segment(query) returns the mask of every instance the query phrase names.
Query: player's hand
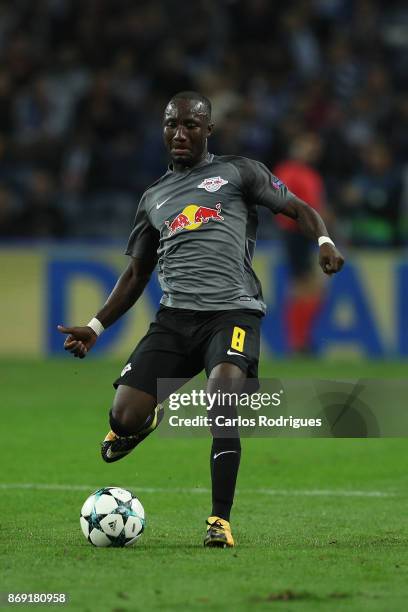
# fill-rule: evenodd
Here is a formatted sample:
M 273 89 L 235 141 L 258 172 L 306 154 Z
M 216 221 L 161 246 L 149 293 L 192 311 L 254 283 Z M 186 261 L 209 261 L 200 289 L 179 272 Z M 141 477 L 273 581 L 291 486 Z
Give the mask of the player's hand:
M 325 243 L 320 246 L 319 252 L 319 264 L 325 274 L 331 275 L 340 271 L 344 263 L 344 259 L 340 252 L 337 249 L 337 248 L 329 243 Z
M 66 327 L 58 324 L 57 329 L 62 333 L 68 335 L 64 343 L 64 349 L 72 353 L 75 357 L 84 358 L 89 350 L 93 347 L 98 337 L 96 333 L 88 326 L 80 327 Z

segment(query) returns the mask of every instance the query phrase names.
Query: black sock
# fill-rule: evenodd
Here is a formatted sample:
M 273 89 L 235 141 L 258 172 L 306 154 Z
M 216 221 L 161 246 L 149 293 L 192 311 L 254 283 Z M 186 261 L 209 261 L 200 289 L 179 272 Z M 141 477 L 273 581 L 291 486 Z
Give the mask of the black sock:
M 241 450 L 240 440 L 237 436 L 233 438 L 213 438 L 210 460 L 210 464 L 212 484 L 212 516 L 216 516 L 229 521 L 234 497 L 236 481 L 240 462 Z

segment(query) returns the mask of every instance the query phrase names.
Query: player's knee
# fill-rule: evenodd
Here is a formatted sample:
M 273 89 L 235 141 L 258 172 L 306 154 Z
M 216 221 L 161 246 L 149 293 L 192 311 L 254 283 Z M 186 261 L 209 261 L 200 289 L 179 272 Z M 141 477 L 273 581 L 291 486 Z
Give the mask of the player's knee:
M 221 392 L 226 393 L 235 393 L 239 394 L 242 390 L 244 386 L 246 378 L 246 373 L 233 363 L 223 362 L 213 368 L 209 376 L 207 384 L 207 391 L 211 393 Z
M 213 379 L 225 379 L 230 381 L 235 380 L 245 379 L 246 375 L 244 371 L 241 368 L 234 364 L 229 362 L 219 362 L 211 371 L 209 377 L 209 382 Z

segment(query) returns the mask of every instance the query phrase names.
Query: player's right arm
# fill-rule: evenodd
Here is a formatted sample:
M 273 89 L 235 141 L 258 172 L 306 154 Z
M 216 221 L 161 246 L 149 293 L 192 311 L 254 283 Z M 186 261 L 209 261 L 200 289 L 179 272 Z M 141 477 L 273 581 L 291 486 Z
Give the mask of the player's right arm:
M 144 290 L 157 263 L 157 250 L 159 243 L 159 232 L 152 227 L 145 209 L 145 201 L 143 197 L 137 211 L 134 225 L 129 240 L 126 252 L 131 258 L 130 263 L 121 275 L 104 305 L 95 317 L 105 329 L 114 323 L 133 306 Z M 84 358 L 89 350 L 93 347 L 98 337 L 97 333 L 89 325 L 80 327 L 68 327 L 59 325 L 58 330 L 62 333 L 68 335 L 64 343 L 64 348 L 76 357 Z

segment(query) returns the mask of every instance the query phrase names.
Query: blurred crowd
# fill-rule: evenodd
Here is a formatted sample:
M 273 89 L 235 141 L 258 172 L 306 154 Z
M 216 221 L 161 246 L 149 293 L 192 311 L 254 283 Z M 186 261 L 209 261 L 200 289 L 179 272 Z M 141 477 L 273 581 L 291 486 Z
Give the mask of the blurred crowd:
M 209 149 L 216 154 L 238 154 L 261 160 L 271 169 L 293 158 L 312 167 L 322 179 L 329 220 L 342 240 L 356 245 L 399 246 L 408 243 L 408 102 L 406 77 L 408 73 L 408 8 L 405 2 L 370 0 L 310 0 L 306 1 L 234 0 L 198 0 L 181 4 L 175 0 L 1 0 L 0 5 L 0 237 L 5 238 L 126 238 L 141 192 L 163 172 L 167 162 L 161 139 L 161 116 L 167 100 L 179 90 L 194 89 L 211 98 L 217 128 Z M 277 225 L 266 215 L 261 224 L 261 237 L 273 236 Z M 312 140 L 314 146 L 301 146 Z

